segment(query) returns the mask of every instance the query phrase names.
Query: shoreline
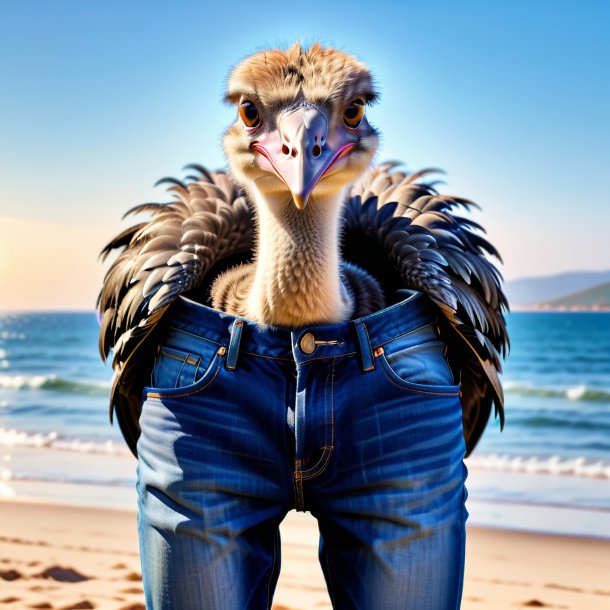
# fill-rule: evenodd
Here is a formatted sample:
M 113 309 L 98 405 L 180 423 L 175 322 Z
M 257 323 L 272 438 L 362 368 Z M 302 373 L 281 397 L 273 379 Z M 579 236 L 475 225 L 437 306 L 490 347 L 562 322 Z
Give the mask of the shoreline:
M 539 307 L 523 305 L 510 305 L 510 313 L 588 313 L 610 313 L 610 306 L 594 307 L 548 307 L 548 308 L 541 306 Z
M 520 527 L 509 525 L 490 524 L 484 521 L 473 523 L 474 506 L 479 505 L 489 506 L 496 510 L 505 509 L 541 510 L 546 512 L 550 509 L 604 514 L 609 513 L 610 509 L 595 507 L 582 507 L 565 504 L 539 503 L 469 498 L 468 503 L 469 516 L 467 526 L 469 530 L 484 530 L 507 533 L 564 538 L 571 538 L 587 540 L 597 540 L 610 543 L 610 534 L 602 530 L 595 534 L 591 532 L 576 533 L 558 528 L 549 530 L 537 529 L 532 525 Z M 18 496 L 0 496 L 0 514 L 4 505 L 30 505 L 58 509 L 93 511 L 97 510 L 118 513 L 137 514 L 137 501 L 134 496 L 134 502 L 120 504 L 110 503 L 102 504 L 77 502 L 66 498 L 20 495 Z M 4 533 L 0 530 L 0 540 Z M 288 514 L 295 512 L 293 508 Z
M 588 505 L 566 502 L 564 498 L 563 476 L 507 472 L 503 472 L 504 496 L 492 488 L 498 475 L 495 471 L 469 467 L 467 486 L 469 494 L 467 505 L 469 513 L 468 526 L 477 529 L 491 529 L 506 532 L 553 535 L 561 537 L 577 537 L 610 541 L 610 520 L 604 519 L 610 512 L 610 508 L 604 504 L 604 487 L 599 487 L 597 479 L 575 478 L 574 493 L 587 496 L 591 501 Z M 3 501 L 8 502 L 76 508 L 125 511 L 133 513 L 137 511 L 137 495 L 135 484 L 111 486 L 95 483 L 47 481 L 32 479 L 2 481 L 0 476 L 0 506 Z M 547 487 L 545 500 L 535 497 L 539 477 L 545 477 Z
M 145 610 L 141 585 L 135 509 L 85 507 L 65 503 L 13 498 L 0 500 L 0 602 L 5 610 L 20 610 L 31 607 L 60 609 L 75 608 L 94 608 L 98 610 Z M 492 608 L 498 610 L 520 607 L 540 607 L 596 610 L 609 607 L 610 587 L 607 583 L 610 540 L 564 535 L 523 532 L 468 525 L 466 571 L 462 609 Z M 282 548 L 282 568 L 274 599 L 273 610 L 331 609 L 330 602 L 317 557 L 318 535 L 317 522 L 310 514 L 290 511 L 281 526 Z
M 519 462 L 522 468 L 518 469 L 513 465 L 500 471 L 466 461 L 469 473 L 467 482 L 469 525 L 513 531 L 589 537 L 610 540 L 610 520 L 604 519 L 610 512 L 605 484 L 608 465 L 604 466 L 604 478 L 592 477 L 599 464 L 582 465 L 580 476 L 563 472 L 533 472 L 530 461 Z M 119 456 L 84 455 L 75 466 L 73 454 L 52 450 L 41 454 L 39 449 L 15 447 L 7 456 L 11 459 L 3 465 L 0 461 L 0 499 L 63 506 L 124 509 L 134 511 L 137 504 L 135 480 L 135 460 Z M 36 476 L 32 470 L 32 464 L 45 464 L 53 474 L 49 478 Z M 17 467 L 25 471 L 25 476 L 11 471 Z M 70 469 L 77 470 L 63 477 L 55 473 L 66 472 Z

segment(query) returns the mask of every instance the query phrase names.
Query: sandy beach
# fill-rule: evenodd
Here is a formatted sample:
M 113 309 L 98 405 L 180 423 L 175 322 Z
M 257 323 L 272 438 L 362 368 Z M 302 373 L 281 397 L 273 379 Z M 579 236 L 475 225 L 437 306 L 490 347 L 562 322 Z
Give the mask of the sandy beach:
M 139 563 L 135 511 L 92 508 L 11 499 L 0 501 L 0 610 L 50 609 L 144 610 Z M 506 609 L 540 607 L 586 610 L 610 608 L 610 540 L 555 536 L 476 528 L 469 528 L 465 586 L 462 609 Z M 282 570 L 274 599 L 274 610 L 331 609 L 317 557 L 317 524 L 311 515 L 291 511 L 282 524 Z

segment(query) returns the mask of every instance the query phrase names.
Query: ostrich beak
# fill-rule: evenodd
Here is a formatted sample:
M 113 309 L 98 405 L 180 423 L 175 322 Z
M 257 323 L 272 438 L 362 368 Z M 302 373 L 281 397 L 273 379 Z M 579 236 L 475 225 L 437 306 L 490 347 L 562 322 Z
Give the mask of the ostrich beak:
M 292 195 L 293 200 L 298 209 L 304 209 L 312 192 L 319 181 L 338 160 L 348 154 L 356 145 L 354 137 L 347 133 L 338 133 L 332 138 L 328 138 L 328 125 L 325 116 L 317 109 L 310 107 L 301 107 L 280 115 L 277 129 L 259 138 L 252 144 L 252 148 L 261 154 L 259 161 L 261 168 L 272 172 L 285 183 Z

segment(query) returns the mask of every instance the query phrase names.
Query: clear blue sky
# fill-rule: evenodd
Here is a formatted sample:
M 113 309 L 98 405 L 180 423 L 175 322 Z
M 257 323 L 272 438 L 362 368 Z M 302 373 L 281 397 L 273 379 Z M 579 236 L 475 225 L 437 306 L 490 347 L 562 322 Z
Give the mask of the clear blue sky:
M 430 165 L 447 170 L 445 191 L 472 198 L 484 207 L 476 216 L 505 257 L 504 275 L 509 278 L 568 270 L 610 268 L 610 204 L 607 185 L 610 166 L 610 4 L 607 0 L 575 2 L 549 1 L 471 2 L 305 2 L 301 3 L 100 1 L 0 0 L 0 217 L 26 220 L 21 226 L 48 221 L 77 227 L 100 227 L 99 247 L 108 239 L 124 211 L 137 202 L 166 197 L 151 185 L 162 175 L 179 175 L 183 164 L 198 161 L 214 168 L 224 166 L 219 137 L 234 115 L 221 101 L 225 80 L 231 66 L 247 54 L 264 47 L 318 40 L 357 55 L 373 70 L 382 94 L 380 103 L 369 110 L 369 118 L 384 134 L 379 159 L 402 159 L 411 170 Z

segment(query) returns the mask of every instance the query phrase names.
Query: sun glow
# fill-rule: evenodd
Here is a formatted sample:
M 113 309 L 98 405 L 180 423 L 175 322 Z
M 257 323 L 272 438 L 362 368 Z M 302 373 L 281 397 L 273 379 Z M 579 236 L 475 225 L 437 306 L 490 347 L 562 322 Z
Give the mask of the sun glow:
M 74 226 L 18 219 L 0 218 L 0 310 L 94 309 L 98 291 L 101 285 L 105 267 L 98 262 L 98 255 L 101 248 L 116 231 L 117 227 Z

